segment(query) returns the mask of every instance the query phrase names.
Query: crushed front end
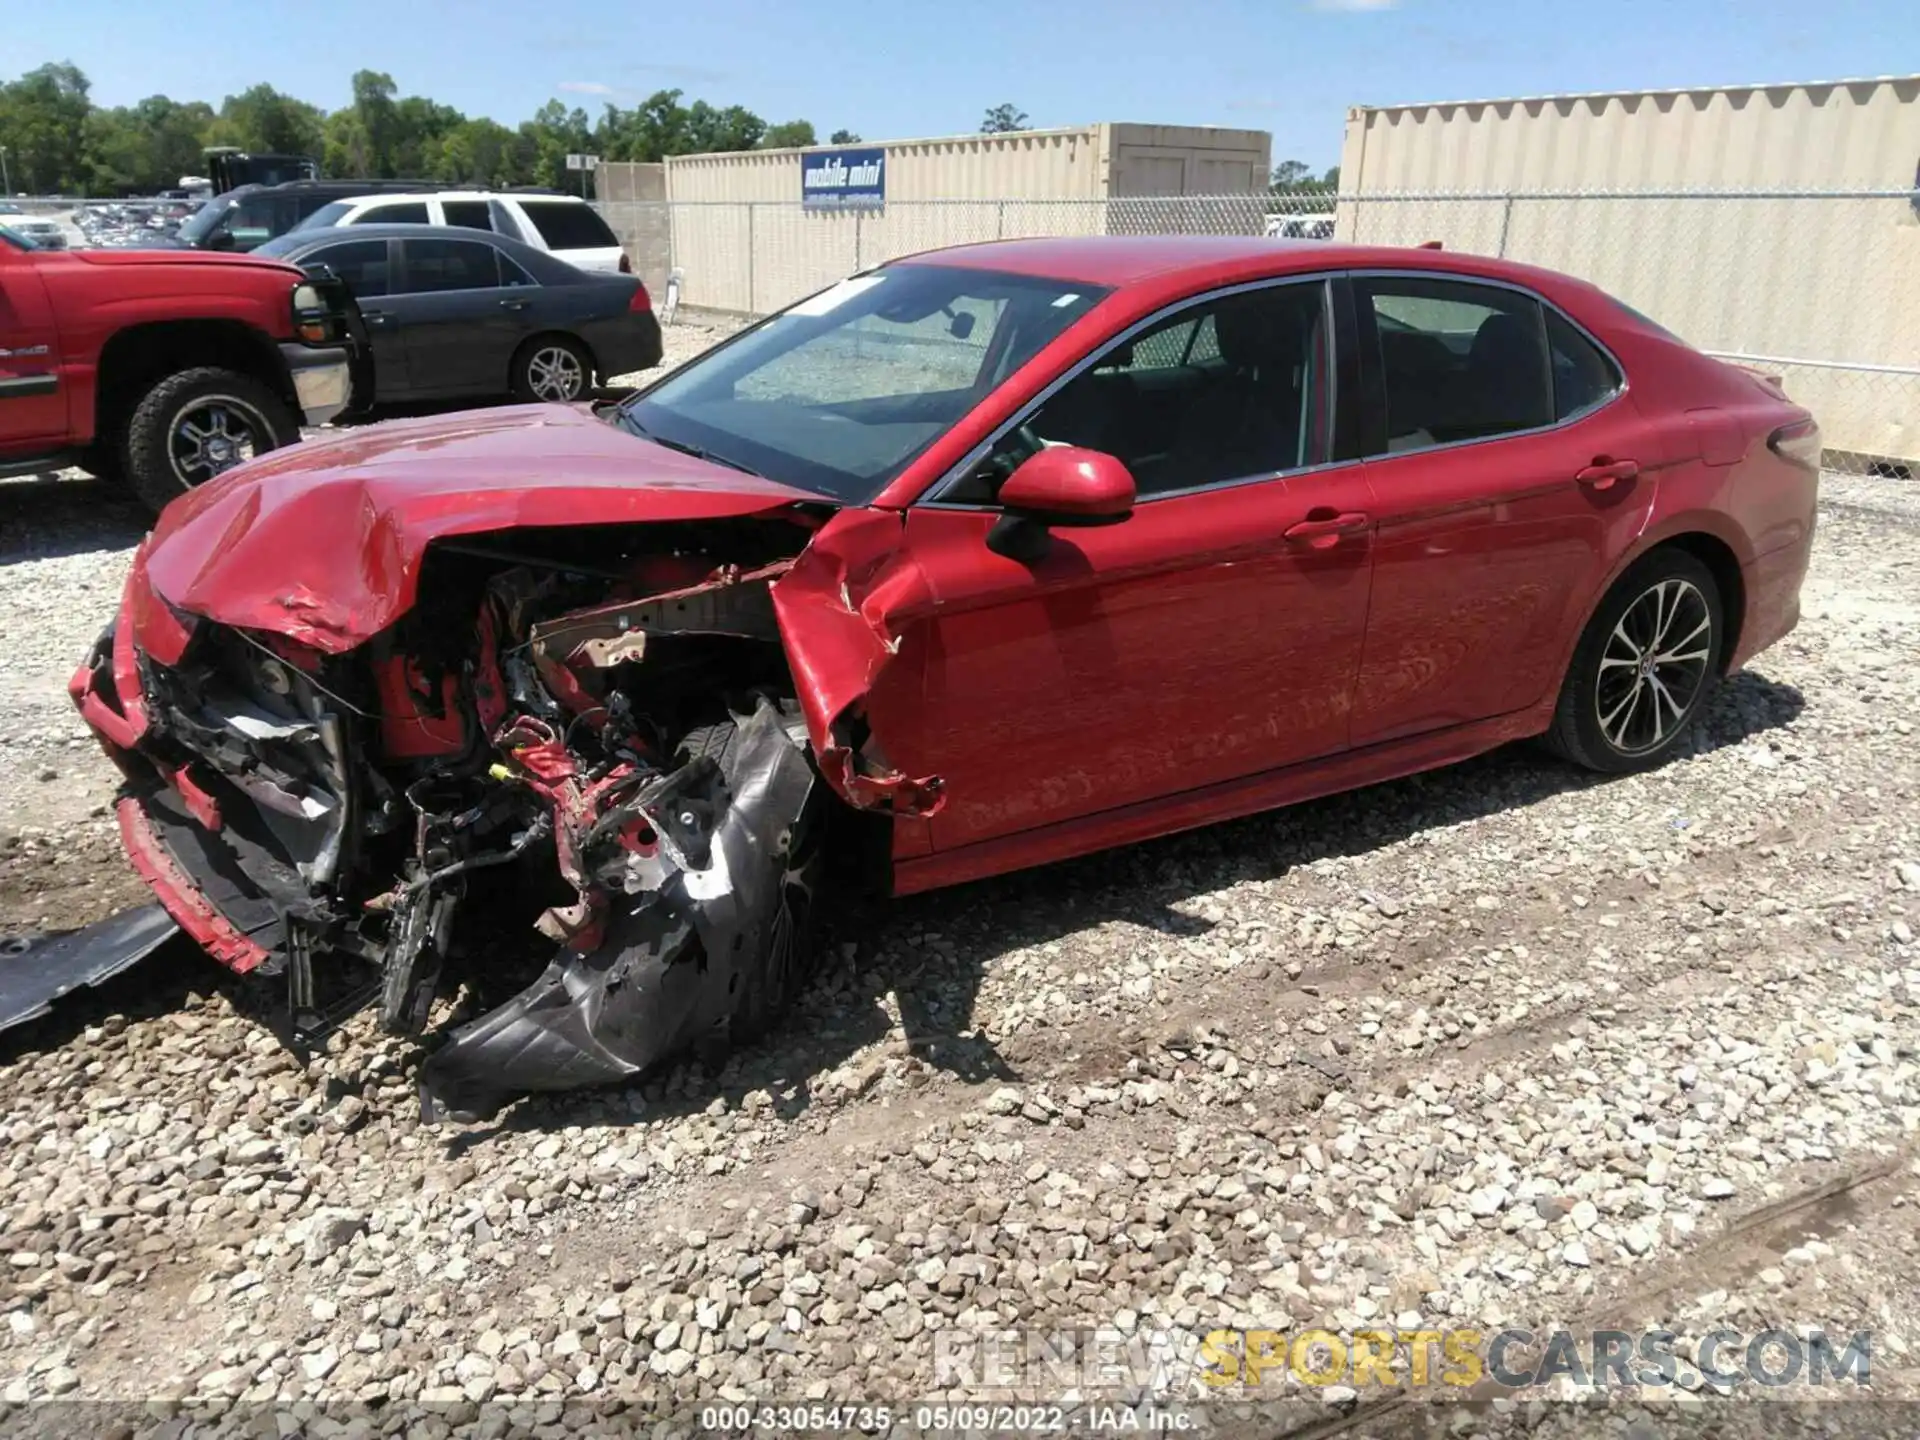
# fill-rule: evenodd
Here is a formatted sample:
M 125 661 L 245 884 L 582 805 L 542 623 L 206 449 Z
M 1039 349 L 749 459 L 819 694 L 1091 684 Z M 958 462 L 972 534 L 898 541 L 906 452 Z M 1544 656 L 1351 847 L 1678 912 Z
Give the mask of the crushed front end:
M 284 634 L 224 624 L 175 609 L 150 586 L 144 549 L 133 566 L 120 614 L 72 679 L 73 698 L 126 778 L 118 817 L 128 856 L 172 916 L 210 955 L 235 971 L 284 981 L 290 1031 L 310 1041 L 368 1002 L 393 1034 L 425 1032 L 446 978 L 474 982 L 470 958 L 497 945 L 501 896 L 511 894 L 538 931 L 521 950 L 547 965 L 528 988 L 453 1032 L 420 1070 L 427 1115 L 478 1118 L 520 1093 L 620 1079 L 690 1047 L 735 1041 L 773 1018 L 798 977 L 827 810 L 769 592 L 805 547 L 810 527 L 786 518 L 474 535 L 424 551 L 414 605 L 362 643 L 330 650 Z

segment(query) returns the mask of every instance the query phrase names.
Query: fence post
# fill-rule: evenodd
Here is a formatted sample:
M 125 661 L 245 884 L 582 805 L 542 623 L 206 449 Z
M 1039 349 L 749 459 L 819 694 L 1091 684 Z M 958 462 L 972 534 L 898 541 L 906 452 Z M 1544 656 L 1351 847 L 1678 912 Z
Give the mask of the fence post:
M 1496 258 L 1505 258 L 1510 224 L 1515 198 L 1510 192 L 1504 198 L 1499 236 L 1496 251 Z
M 996 239 L 1004 239 L 1004 221 L 1005 201 L 1001 200 L 996 203 Z
M 756 313 L 755 302 L 755 202 L 747 202 L 747 310 L 750 316 Z

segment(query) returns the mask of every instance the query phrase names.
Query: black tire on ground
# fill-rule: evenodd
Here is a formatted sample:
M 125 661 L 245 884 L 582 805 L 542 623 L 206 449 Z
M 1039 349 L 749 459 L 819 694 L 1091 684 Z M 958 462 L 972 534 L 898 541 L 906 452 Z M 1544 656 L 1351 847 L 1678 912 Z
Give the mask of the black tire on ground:
M 127 423 L 124 452 L 125 478 L 136 494 L 155 512 L 182 493 L 245 459 L 299 441 L 299 422 L 289 407 L 268 385 L 249 375 L 217 367 L 198 367 L 167 376 L 155 383 L 138 402 Z
M 585 346 L 571 337 L 555 333 L 531 337 L 516 352 L 510 365 L 509 381 L 512 394 L 521 402 L 578 401 L 586 399 L 592 387 L 594 374 L 593 360 Z
M 1726 633 L 1722 596 L 1709 568 L 1694 555 L 1676 548 L 1661 548 L 1634 564 L 1611 588 L 1582 635 L 1565 678 L 1547 744 L 1565 759 L 1600 773 L 1620 774 L 1654 768 L 1673 755 L 1704 707 L 1725 663 Z

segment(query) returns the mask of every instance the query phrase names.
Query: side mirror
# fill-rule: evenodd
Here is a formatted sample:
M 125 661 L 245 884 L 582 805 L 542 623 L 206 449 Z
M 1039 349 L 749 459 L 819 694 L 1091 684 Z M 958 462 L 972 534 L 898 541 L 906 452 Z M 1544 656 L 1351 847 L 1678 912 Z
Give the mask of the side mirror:
M 988 534 L 987 545 L 996 552 L 1027 563 L 1038 559 L 1046 553 L 1049 527 L 1107 525 L 1128 519 L 1136 499 L 1136 483 L 1124 464 L 1111 454 L 1073 446 L 1050 446 L 1038 451 L 1017 467 L 1000 488 L 996 499 L 1004 512 Z

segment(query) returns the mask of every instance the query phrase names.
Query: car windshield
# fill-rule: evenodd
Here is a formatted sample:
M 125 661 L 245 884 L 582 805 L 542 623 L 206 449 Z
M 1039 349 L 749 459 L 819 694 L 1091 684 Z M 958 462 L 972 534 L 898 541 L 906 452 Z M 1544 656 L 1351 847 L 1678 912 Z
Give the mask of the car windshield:
M 1000 383 L 1109 293 L 1096 285 L 952 266 L 907 263 L 854 277 L 800 302 L 681 369 L 622 408 L 620 423 L 648 438 L 851 504 L 865 503 Z
M 235 201 L 221 197 L 207 202 L 181 225 L 177 233 L 178 238 L 192 245 L 198 245 L 224 226 L 235 206 Z
M 338 200 L 321 206 L 291 228 L 295 231 L 304 231 L 332 227 L 352 209 L 352 203 L 344 200 Z

